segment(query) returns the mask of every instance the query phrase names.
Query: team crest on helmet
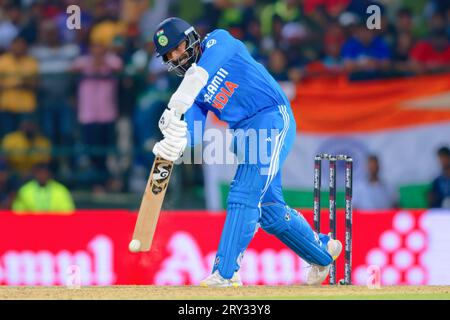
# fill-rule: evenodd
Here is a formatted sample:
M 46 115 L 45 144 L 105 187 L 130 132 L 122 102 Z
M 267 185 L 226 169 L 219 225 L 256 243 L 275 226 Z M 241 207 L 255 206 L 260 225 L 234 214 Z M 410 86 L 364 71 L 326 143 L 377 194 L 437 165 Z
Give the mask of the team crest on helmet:
M 168 40 L 167 36 L 163 35 L 160 35 L 158 38 L 158 43 L 162 46 L 167 46 L 168 42 Z
M 167 36 L 164 35 L 164 31 L 163 29 L 159 29 L 156 34 L 158 42 L 161 46 L 166 46 L 168 44 L 168 40 Z

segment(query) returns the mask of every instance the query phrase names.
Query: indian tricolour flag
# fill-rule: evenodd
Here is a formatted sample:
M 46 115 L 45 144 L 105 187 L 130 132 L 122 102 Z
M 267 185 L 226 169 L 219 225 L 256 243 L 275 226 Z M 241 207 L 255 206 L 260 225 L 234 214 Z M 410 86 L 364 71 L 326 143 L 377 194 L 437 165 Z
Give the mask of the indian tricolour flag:
M 319 153 L 348 154 L 354 158 L 354 184 L 365 177 L 366 169 L 366 159 L 369 154 L 374 154 L 379 157 L 381 168 L 381 176 L 385 181 L 399 192 L 401 205 L 405 207 L 422 207 L 426 205 L 426 192 L 430 182 L 440 171 L 436 152 L 438 148 L 445 145 L 450 146 L 450 74 L 422 76 L 396 79 L 350 82 L 342 78 L 318 79 L 302 82 L 297 87 L 297 92 L 291 103 L 297 123 L 297 138 L 292 151 L 283 167 L 283 183 L 286 199 L 291 206 L 304 207 L 312 207 L 313 169 L 314 156 Z M 207 203 L 209 209 L 223 208 L 226 200 L 226 195 L 236 167 L 232 165 L 204 165 Z M 343 168 L 338 171 L 338 183 L 343 186 Z M 323 187 L 327 185 L 326 169 L 323 171 Z M 222 126 L 215 121 L 210 121 L 210 125 Z

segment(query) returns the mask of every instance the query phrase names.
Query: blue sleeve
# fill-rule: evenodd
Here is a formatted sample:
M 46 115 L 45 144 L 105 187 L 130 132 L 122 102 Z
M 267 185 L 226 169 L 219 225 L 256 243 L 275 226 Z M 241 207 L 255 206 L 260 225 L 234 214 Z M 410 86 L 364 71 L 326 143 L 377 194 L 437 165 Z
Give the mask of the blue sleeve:
M 208 111 L 203 109 L 195 103 L 194 103 L 190 109 L 184 114 L 184 119 L 187 123 L 188 127 L 188 145 L 192 146 L 192 147 L 202 142 L 203 135 L 207 114 Z
M 238 48 L 238 40 L 232 37 L 228 31 L 222 29 L 218 29 L 207 35 L 203 41 L 204 42 L 203 51 L 200 59 L 198 65 L 205 69 L 208 73 L 210 77 L 214 75 L 236 52 Z

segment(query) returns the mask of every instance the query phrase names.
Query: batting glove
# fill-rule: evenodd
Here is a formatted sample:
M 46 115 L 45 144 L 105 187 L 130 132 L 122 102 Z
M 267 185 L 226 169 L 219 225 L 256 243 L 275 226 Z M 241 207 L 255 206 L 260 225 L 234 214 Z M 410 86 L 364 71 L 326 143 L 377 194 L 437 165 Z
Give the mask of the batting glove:
M 187 137 L 181 137 L 173 139 L 166 137 L 155 144 L 153 148 L 153 152 L 156 156 L 160 156 L 165 159 L 173 162 L 177 160 L 182 156 L 183 152 L 186 147 L 187 143 Z
M 187 125 L 186 121 L 180 119 L 175 113 L 174 109 L 165 109 L 159 121 L 159 127 L 164 136 L 171 139 L 175 139 L 185 137 L 187 132 Z

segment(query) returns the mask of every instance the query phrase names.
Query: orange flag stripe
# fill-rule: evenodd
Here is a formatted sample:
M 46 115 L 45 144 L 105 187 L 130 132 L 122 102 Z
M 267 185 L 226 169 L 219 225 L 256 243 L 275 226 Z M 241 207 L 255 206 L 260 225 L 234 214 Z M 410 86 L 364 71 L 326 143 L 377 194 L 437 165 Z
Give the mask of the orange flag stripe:
M 443 95 L 450 92 L 450 74 L 428 76 L 419 76 L 398 79 L 348 82 L 345 78 L 319 79 L 304 81 L 297 86 L 297 95 L 292 102 L 292 107 L 297 123 L 298 130 L 302 132 L 317 133 L 347 134 L 351 133 L 377 131 L 392 129 L 450 121 L 450 101 L 443 99 L 441 106 L 426 107 L 426 99 L 438 95 Z M 422 102 L 420 108 L 411 103 L 420 98 Z

